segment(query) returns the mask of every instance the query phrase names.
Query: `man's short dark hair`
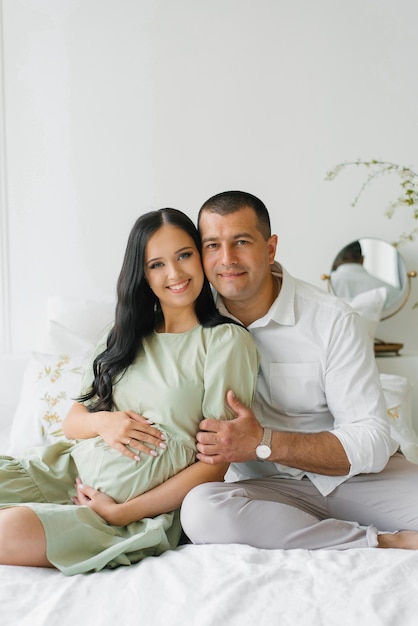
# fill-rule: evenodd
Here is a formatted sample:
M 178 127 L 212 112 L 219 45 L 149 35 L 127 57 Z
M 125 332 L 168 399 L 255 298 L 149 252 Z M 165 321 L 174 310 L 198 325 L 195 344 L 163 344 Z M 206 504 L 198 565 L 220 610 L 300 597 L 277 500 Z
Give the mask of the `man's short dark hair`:
M 266 241 L 271 235 L 271 226 L 269 214 L 267 209 L 263 202 L 255 196 L 249 193 L 241 191 L 226 191 L 215 195 L 208 199 L 202 206 L 198 215 L 198 229 L 202 213 L 206 211 L 223 215 L 227 215 L 247 207 L 251 209 L 255 212 L 257 220 L 257 226 L 263 237 Z
M 358 240 L 356 240 L 347 245 L 339 252 L 334 261 L 332 267 L 332 271 L 335 271 L 340 265 L 348 263 L 353 263 L 362 264 L 363 260 L 362 251 L 361 246 Z

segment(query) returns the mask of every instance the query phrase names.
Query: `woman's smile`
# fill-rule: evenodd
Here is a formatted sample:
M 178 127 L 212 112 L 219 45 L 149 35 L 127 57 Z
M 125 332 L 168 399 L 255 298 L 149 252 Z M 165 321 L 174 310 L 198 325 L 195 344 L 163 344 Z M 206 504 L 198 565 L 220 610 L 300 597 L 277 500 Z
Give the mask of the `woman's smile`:
M 191 279 L 188 279 L 184 281 L 183 282 L 167 286 L 167 289 L 178 293 L 182 293 L 186 290 L 190 283 Z

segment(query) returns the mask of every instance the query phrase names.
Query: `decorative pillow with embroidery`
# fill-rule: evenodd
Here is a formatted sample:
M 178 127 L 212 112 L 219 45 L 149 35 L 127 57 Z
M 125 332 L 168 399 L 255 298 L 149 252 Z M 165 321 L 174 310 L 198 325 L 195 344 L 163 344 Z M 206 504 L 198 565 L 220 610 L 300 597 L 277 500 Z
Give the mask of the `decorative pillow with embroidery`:
M 82 374 L 89 352 L 74 356 L 64 355 L 51 355 L 33 352 L 29 360 L 25 373 L 19 403 L 12 421 L 8 450 L 8 454 L 16 456 L 29 447 L 51 444 L 66 439 L 62 430 L 62 422 L 80 391 Z
M 387 411 L 387 415 L 390 425 L 391 433 L 391 437 L 399 444 L 400 450 L 409 461 L 418 465 L 418 435 L 415 431 L 412 422 L 412 413 L 411 386 L 408 380 L 404 377 L 396 375 L 380 373 L 380 379 L 386 401 Z

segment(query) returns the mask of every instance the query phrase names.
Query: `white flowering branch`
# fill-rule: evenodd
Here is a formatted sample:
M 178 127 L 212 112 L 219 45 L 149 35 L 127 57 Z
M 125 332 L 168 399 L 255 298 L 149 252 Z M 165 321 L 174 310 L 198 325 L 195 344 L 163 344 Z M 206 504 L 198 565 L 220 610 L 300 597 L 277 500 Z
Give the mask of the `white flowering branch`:
M 413 218 L 418 220 L 418 174 L 409 168 L 395 163 L 373 159 L 368 161 L 359 159 L 359 160 L 340 163 L 327 173 L 326 180 L 334 180 L 339 173 L 345 168 L 353 166 L 361 166 L 367 168 L 367 176 L 359 191 L 352 202 L 352 206 L 355 207 L 367 187 L 380 176 L 391 174 L 397 174 L 400 178 L 400 182 L 401 192 L 397 198 L 389 203 L 385 213 L 388 218 L 391 218 L 398 207 L 403 206 L 411 207 L 413 212 Z M 393 245 L 398 246 L 408 241 L 413 241 L 418 232 L 418 226 L 411 229 L 410 233 L 402 233 L 397 241 Z

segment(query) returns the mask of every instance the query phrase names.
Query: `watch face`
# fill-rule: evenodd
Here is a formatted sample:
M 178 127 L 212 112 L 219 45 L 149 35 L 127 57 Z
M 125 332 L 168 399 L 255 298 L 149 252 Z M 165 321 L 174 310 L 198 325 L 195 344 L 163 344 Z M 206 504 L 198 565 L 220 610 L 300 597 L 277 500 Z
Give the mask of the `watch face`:
M 268 458 L 271 454 L 271 448 L 267 445 L 258 445 L 256 449 L 256 454 L 259 459 L 264 460 Z

